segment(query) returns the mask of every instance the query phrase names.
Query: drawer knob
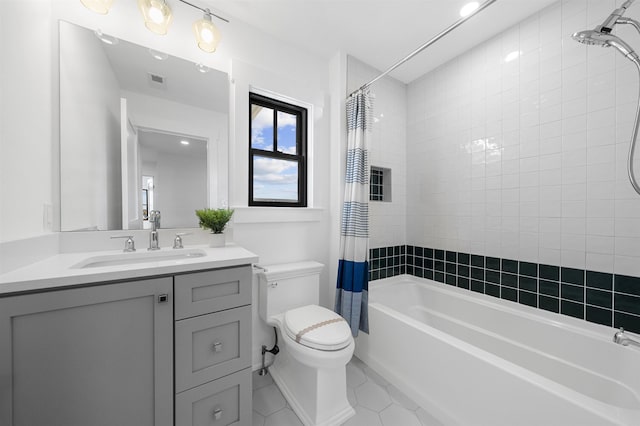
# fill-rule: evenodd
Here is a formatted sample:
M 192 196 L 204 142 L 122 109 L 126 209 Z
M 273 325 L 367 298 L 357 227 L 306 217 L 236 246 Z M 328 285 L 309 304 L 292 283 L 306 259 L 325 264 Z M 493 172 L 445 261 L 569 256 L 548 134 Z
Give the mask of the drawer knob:
M 212 346 L 213 351 L 217 353 L 222 351 L 222 343 L 220 342 L 214 342 Z
M 216 408 L 213 412 L 213 416 L 215 420 L 217 420 L 221 419 L 222 415 L 222 409 L 220 408 Z

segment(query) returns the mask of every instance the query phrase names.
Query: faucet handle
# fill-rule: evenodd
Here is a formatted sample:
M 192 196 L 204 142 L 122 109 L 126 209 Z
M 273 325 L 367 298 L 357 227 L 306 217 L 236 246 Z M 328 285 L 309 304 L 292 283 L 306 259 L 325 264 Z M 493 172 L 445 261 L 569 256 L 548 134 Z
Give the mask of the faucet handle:
M 114 239 L 126 238 L 125 245 L 123 251 L 124 252 L 132 252 L 136 251 L 135 244 L 134 239 L 133 241 L 133 236 L 129 235 L 125 236 L 112 236 L 109 238 Z
M 173 249 L 180 249 L 184 248 L 183 243 L 182 236 L 189 235 L 192 233 L 176 233 L 175 236 L 173 245 Z

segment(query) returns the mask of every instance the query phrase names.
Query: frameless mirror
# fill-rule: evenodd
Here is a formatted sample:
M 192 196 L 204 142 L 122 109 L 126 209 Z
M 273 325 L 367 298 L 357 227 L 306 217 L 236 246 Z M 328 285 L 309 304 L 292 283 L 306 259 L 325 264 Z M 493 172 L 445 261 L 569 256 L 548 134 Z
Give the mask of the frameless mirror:
M 193 211 L 210 205 L 225 195 L 226 176 L 219 176 L 218 169 L 222 158 L 218 154 L 221 144 L 227 145 L 228 123 L 228 79 L 225 73 L 131 43 L 113 38 L 76 25 L 60 21 L 60 121 L 61 231 L 140 229 L 149 228 L 148 216 L 152 210 L 160 210 L 162 228 L 197 227 L 199 223 Z

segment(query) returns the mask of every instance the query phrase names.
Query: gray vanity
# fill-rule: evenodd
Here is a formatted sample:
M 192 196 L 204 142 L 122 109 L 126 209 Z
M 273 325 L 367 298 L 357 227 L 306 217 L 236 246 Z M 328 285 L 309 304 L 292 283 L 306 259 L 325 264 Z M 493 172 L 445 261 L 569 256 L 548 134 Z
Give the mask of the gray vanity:
M 115 266 L 74 268 L 74 265 L 92 264 L 85 259 L 123 258 L 117 253 L 62 254 L 25 268 L 0 276 L 0 425 L 66 425 L 151 425 L 246 425 L 251 423 L 251 265 L 258 257 L 239 247 L 229 246 L 217 249 L 202 247 L 203 257 L 175 260 L 160 260 Z

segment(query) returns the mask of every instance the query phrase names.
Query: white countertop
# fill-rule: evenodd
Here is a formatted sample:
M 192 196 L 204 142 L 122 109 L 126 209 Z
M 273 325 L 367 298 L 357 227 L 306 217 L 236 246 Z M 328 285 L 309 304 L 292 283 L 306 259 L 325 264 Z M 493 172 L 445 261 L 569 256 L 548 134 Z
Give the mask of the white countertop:
M 142 263 L 86 268 L 73 268 L 73 266 L 89 258 L 122 254 L 122 250 L 112 250 L 95 252 L 63 253 L 12 271 L 4 274 L 0 275 L 0 297 L 4 297 L 24 293 L 57 289 L 61 289 L 65 287 L 102 282 L 180 273 L 251 264 L 258 262 L 258 256 L 243 248 L 229 243 L 226 247 L 212 248 L 202 245 L 196 245 L 185 247 L 185 249 L 198 249 L 203 251 L 207 254 L 201 257 L 176 259 L 172 260 L 152 260 Z M 162 252 L 173 251 L 173 248 L 162 248 Z

